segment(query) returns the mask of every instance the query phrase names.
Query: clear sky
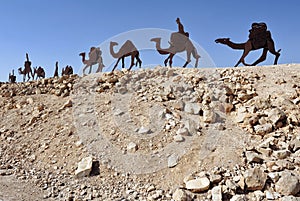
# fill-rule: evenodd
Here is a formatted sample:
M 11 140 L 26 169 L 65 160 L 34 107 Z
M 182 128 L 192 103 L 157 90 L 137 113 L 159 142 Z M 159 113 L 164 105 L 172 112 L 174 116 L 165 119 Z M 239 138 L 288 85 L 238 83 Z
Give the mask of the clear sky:
M 53 76 L 55 61 L 59 62 L 60 69 L 67 65 L 72 65 L 77 74 L 82 67 L 81 58 L 77 55 L 83 51 L 87 52 L 91 46 L 96 46 L 116 35 L 132 30 L 146 28 L 159 28 L 177 31 L 176 18 L 180 17 L 186 31 L 190 32 L 190 38 L 198 43 L 210 55 L 217 67 L 233 66 L 241 56 L 242 52 L 213 42 L 216 38 L 229 37 L 235 42 L 245 42 L 248 38 L 248 31 L 253 22 L 266 22 L 274 40 L 277 49 L 282 48 L 279 63 L 300 63 L 299 47 L 300 43 L 300 27 L 299 19 L 300 1 L 296 0 L 281 1 L 253 0 L 249 1 L 233 0 L 228 1 L 220 0 L 163 0 L 142 1 L 138 0 L 117 0 L 113 1 L 89 0 L 2 0 L 0 8 L 0 22 L 1 26 L 0 37 L 0 81 L 7 81 L 9 72 L 15 68 L 15 75 L 18 67 L 23 67 L 27 51 L 33 66 L 43 66 L 46 70 L 46 77 Z M 249 55 L 246 59 L 251 64 L 262 52 L 258 51 Z M 268 59 L 262 65 L 273 65 L 274 56 L 268 53 Z M 163 64 L 163 57 L 153 52 L 153 57 Z M 178 60 L 172 65 L 181 66 L 185 61 Z M 21 81 L 22 77 L 18 75 L 16 80 Z M 143 53 L 140 57 L 143 61 Z

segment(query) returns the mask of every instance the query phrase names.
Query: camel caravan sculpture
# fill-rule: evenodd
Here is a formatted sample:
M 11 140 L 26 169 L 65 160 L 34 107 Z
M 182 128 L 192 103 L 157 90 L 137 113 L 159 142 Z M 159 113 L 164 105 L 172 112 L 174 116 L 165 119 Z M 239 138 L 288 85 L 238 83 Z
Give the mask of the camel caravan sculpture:
M 275 49 L 275 45 L 273 40 L 271 36 L 271 32 L 267 30 L 267 25 L 264 23 L 254 23 L 253 22 L 252 27 L 253 28 L 248 31 L 250 32 L 248 41 L 244 43 L 235 43 L 230 41 L 230 38 L 220 38 L 215 40 L 216 44 L 217 43 L 225 44 L 233 49 L 244 50 L 242 55 L 238 62 L 236 63 L 235 67 L 236 67 L 241 63 L 242 63 L 246 66 L 254 66 L 266 60 L 268 50 L 269 51 L 274 55 L 275 55 L 274 65 L 276 65 L 277 64 L 281 49 L 280 48 L 277 52 Z M 251 51 L 261 49 L 263 48 L 263 52 L 260 58 L 255 61 L 254 63 L 250 64 L 245 63 L 245 58 L 248 54 Z
M 243 50 L 243 54 L 235 66 L 235 67 L 242 63 L 246 66 L 254 66 L 266 60 L 268 50 L 275 56 L 274 65 L 276 65 L 280 56 L 281 49 L 275 51 L 275 45 L 270 32 L 265 23 L 253 23 L 249 32 L 249 39 L 243 43 L 235 43 L 229 40 L 231 38 L 220 38 L 215 40 L 216 43 L 224 44 L 234 49 Z M 179 31 L 171 33 L 169 44 L 169 47 L 165 48 L 161 48 L 161 38 L 158 37 L 150 39 L 151 42 L 155 42 L 156 46 L 155 47 L 158 53 L 162 55 L 169 55 L 164 61 L 165 66 L 169 65 L 171 68 L 173 63 L 173 57 L 180 52 L 186 51 L 187 55 L 186 61 L 183 67 L 185 68 L 191 61 L 191 56 L 195 57 L 195 67 L 197 67 L 200 56 L 197 52 L 197 50 L 189 38 L 189 33 L 184 31 L 184 27 L 178 17 L 176 21 Z M 131 63 L 128 69 L 131 70 L 134 65 L 141 68 L 142 62 L 140 58 L 140 52 L 131 40 L 127 40 L 116 53 L 113 47 L 118 45 L 118 43 L 111 41 L 109 47 L 111 56 L 117 60 L 111 71 L 115 70 L 121 59 L 122 61 L 122 68 L 125 68 L 125 57 L 131 57 Z M 98 64 L 97 72 L 101 72 L 105 66 L 103 63 L 102 52 L 99 47 L 91 47 L 88 54 L 89 58 L 86 60 L 86 53 L 82 52 L 78 55 L 82 57 L 82 63 L 84 64 L 83 73 L 85 76 L 85 70 L 89 67 L 89 75 L 92 71 L 92 65 Z M 23 82 L 25 82 L 26 76 L 28 81 L 36 76 L 36 79 L 45 78 L 45 70 L 40 66 L 34 68 L 32 73 L 31 62 L 29 59 L 28 53 L 26 53 L 26 60 L 24 63 L 24 70 L 22 67 L 18 68 L 19 74 L 23 75 Z M 263 53 L 256 61 L 251 64 L 245 63 L 245 58 L 249 52 L 257 49 L 263 49 Z M 73 74 L 73 67 L 68 65 L 61 70 L 61 76 L 69 75 Z M 13 70 L 9 75 L 9 82 L 14 83 L 16 82 L 16 77 Z M 53 77 L 59 77 L 58 69 L 58 62 L 55 63 L 55 71 Z
M 89 58 L 88 60 L 85 58 L 87 53 L 83 52 L 78 55 L 82 57 L 82 63 L 86 65 L 85 66 L 83 69 L 83 74 L 85 74 L 85 70 L 89 67 L 89 74 L 90 74 L 92 69 L 92 65 L 94 65 L 98 63 L 98 67 L 96 71 L 96 73 L 98 72 L 102 72 L 103 67 L 105 67 L 104 63 L 103 65 L 103 60 L 101 54 L 102 56 L 102 50 L 101 52 L 100 48 L 92 47 L 91 46 L 89 54 Z
M 189 38 L 189 33 L 184 31 L 184 28 L 178 17 L 176 21 L 178 25 L 178 32 L 172 33 L 171 35 L 170 42 L 169 40 L 170 47 L 165 49 L 161 48 L 160 43 L 161 45 L 161 38 L 152 38 L 151 41 L 156 43 L 156 48 L 159 54 L 165 55 L 166 54 L 170 54 L 164 62 L 164 63 L 166 67 L 169 60 L 169 66 L 172 67 L 173 59 L 174 55 L 177 53 L 185 51 L 187 52 L 187 58 L 186 63 L 182 66 L 185 68 L 191 61 L 191 54 L 196 59 L 195 66 L 196 68 L 198 65 L 198 61 L 200 57 L 200 55 L 198 54 L 196 49 L 193 44 Z
M 122 68 L 126 67 L 125 66 L 124 61 L 125 57 L 131 56 L 131 64 L 129 68 L 129 71 L 135 65 L 136 67 L 139 63 L 139 67 L 141 68 L 142 61 L 141 60 L 139 57 L 139 52 L 131 40 L 127 40 L 121 47 L 118 52 L 114 52 L 113 47 L 119 44 L 115 42 L 110 42 L 110 53 L 112 56 L 113 57 L 118 59 L 112 70 L 113 71 L 114 71 L 118 64 L 121 59 L 122 59 Z M 137 61 L 135 64 L 134 60 L 136 57 Z

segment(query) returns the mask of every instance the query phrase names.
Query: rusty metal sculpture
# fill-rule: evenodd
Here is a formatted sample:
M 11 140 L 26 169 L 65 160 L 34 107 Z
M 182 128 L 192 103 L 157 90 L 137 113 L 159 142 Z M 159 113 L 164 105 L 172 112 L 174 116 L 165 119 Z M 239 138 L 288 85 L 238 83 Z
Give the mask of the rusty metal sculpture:
M 159 54 L 165 55 L 166 54 L 170 54 L 164 62 L 165 66 L 167 66 L 168 61 L 169 63 L 170 68 L 171 67 L 173 62 L 173 58 L 175 55 L 177 53 L 185 51 L 187 52 L 187 58 L 186 63 L 182 66 L 185 67 L 191 62 L 191 54 L 196 59 L 195 66 L 196 68 L 198 65 L 198 61 L 200 57 L 200 55 L 198 54 L 196 49 L 193 44 L 190 40 L 189 37 L 189 33 L 184 31 L 184 28 L 178 17 L 176 21 L 178 25 L 178 32 L 173 33 L 171 34 L 171 38 L 169 42 L 170 45 L 169 48 L 164 49 L 160 47 L 161 42 L 161 38 L 152 38 L 151 41 L 156 43 L 156 48 Z
M 253 22 L 252 27 L 253 28 L 248 31 L 250 32 L 248 41 L 244 43 L 235 43 L 230 41 L 230 38 L 220 38 L 215 40 L 216 44 L 217 43 L 225 44 L 233 49 L 245 50 L 244 51 L 241 57 L 235 66 L 236 67 L 241 63 L 242 63 L 246 66 L 254 66 L 266 60 L 268 50 L 269 51 L 274 55 L 275 55 L 274 65 L 276 65 L 277 64 L 281 49 L 280 48 L 277 52 L 275 49 L 275 45 L 273 40 L 271 36 L 271 32 L 267 30 L 267 25 L 264 23 L 254 23 Z M 249 64 L 245 63 L 245 58 L 248 54 L 251 51 L 261 49 L 263 48 L 263 52 L 260 58 L 254 62 L 255 63 Z
M 82 61 L 85 66 L 83 69 L 83 74 L 85 74 L 85 70 L 89 67 L 89 74 L 90 74 L 92 69 L 92 65 L 94 65 L 98 63 L 98 67 L 96 71 L 96 73 L 98 72 L 102 72 L 104 66 L 102 56 L 102 50 L 101 52 L 100 48 L 92 47 L 90 49 L 89 55 L 89 59 L 86 59 L 86 54 L 87 53 L 83 52 L 78 55 L 82 57 Z
M 61 74 L 62 76 L 67 75 L 72 75 L 73 74 L 73 70 L 72 66 L 67 65 L 66 67 L 62 69 L 62 73 Z
M 34 67 L 33 80 L 36 74 L 37 75 L 36 79 L 46 78 L 45 77 L 45 70 L 40 66 L 38 67 Z
M 118 52 L 114 52 L 114 51 L 113 47 L 119 44 L 115 42 L 110 42 L 110 53 L 112 56 L 113 57 L 118 59 L 115 65 L 112 70 L 113 71 L 114 71 L 118 64 L 121 59 L 122 59 L 122 68 L 126 67 L 125 66 L 124 61 L 125 57 L 131 56 L 131 64 L 129 68 L 129 71 L 135 65 L 136 67 L 139 63 L 139 67 L 141 67 L 142 62 L 139 56 L 139 52 L 131 40 L 127 40 L 121 47 Z M 135 57 L 137 60 L 137 62 L 135 64 L 134 61 Z
M 21 66 L 18 70 L 19 74 L 23 75 L 23 82 L 25 82 L 26 75 L 28 76 L 28 80 L 26 81 L 29 81 L 31 77 L 30 78 L 30 73 L 33 79 L 33 75 L 31 67 L 31 61 L 29 61 L 29 57 L 27 52 L 26 54 L 26 61 L 24 63 L 24 69 L 23 71 Z
M 10 72 L 9 75 L 9 82 L 12 83 L 16 83 L 16 76 L 14 74 L 14 70 L 12 70 L 12 75 Z

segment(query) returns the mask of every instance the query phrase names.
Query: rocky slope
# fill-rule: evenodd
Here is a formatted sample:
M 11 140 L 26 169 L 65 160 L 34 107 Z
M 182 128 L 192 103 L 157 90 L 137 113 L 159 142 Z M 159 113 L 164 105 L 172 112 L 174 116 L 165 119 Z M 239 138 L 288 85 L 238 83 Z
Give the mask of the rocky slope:
M 296 64 L 273 66 L 209 69 L 189 69 L 160 67 L 135 71 L 116 71 L 112 73 L 95 74 L 82 77 L 74 75 L 69 77 L 51 78 L 31 82 L 14 84 L 0 83 L 0 90 L 0 200 L 183 200 L 277 200 L 290 201 L 299 200 L 300 186 L 300 65 Z

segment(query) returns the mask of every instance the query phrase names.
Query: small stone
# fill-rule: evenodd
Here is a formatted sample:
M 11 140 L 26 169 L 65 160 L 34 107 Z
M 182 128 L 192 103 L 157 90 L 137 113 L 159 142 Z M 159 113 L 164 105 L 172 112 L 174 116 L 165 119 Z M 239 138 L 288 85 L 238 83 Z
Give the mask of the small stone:
M 247 199 L 245 195 L 235 195 L 229 200 L 232 201 L 246 201 Z
M 222 180 L 222 176 L 218 174 L 211 174 L 209 178 L 211 183 L 215 183 L 214 184 L 218 183 Z
M 168 159 L 168 167 L 170 168 L 175 167 L 178 163 L 178 159 L 179 159 L 177 155 L 175 154 L 173 154 L 169 156 Z
M 192 180 L 190 180 L 186 182 L 186 187 L 187 189 L 192 191 L 193 192 L 197 193 L 205 191 L 209 189 L 210 183 L 209 179 L 206 177 L 201 177 L 203 178 L 199 178 Z
M 187 128 L 185 127 L 183 128 L 179 128 L 176 133 L 177 135 L 188 136 L 189 134 L 189 132 Z
M 267 177 L 266 173 L 263 172 L 260 168 L 256 167 L 254 168 L 253 168 L 246 170 L 244 174 L 245 180 L 245 182 L 248 188 L 248 190 L 254 191 L 257 190 L 262 190 L 264 188 Z
M 276 125 L 277 122 L 286 118 L 286 117 L 285 113 L 281 110 L 277 108 L 272 109 L 268 114 L 267 113 L 269 119 L 273 125 Z
M 246 155 L 245 153 L 248 164 L 249 163 L 255 162 L 256 163 L 261 163 L 263 160 L 262 156 L 261 156 L 258 154 L 254 152 L 250 151 L 246 151 Z
M 87 157 L 80 160 L 82 161 L 78 163 L 78 167 L 76 171 L 75 172 L 75 176 L 78 178 L 83 178 L 81 177 L 89 176 L 90 173 L 92 169 L 92 161 L 93 161 L 92 157 Z
M 217 118 L 217 116 L 215 112 L 211 110 L 203 110 L 203 121 L 206 123 L 215 123 Z
M 277 183 L 275 184 L 275 188 L 276 192 L 277 192 L 283 195 L 296 195 L 300 190 L 300 185 L 298 177 L 294 175 L 291 172 L 285 171 L 283 172 L 282 172 L 281 176 Z
M 272 132 L 273 128 L 272 124 L 268 123 L 267 123 L 263 125 L 258 125 L 254 126 L 254 131 L 257 133 L 255 134 L 262 135 Z
M 173 192 L 172 199 L 175 201 L 191 201 L 191 197 L 187 194 L 185 190 L 177 188 L 174 193 Z
M 64 102 L 63 108 L 72 107 L 72 103 L 73 104 L 71 100 L 68 100 L 65 104 Z
M 280 201 L 300 201 L 300 197 L 289 196 L 285 196 L 281 198 Z
M 131 153 L 137 152 L 136 151 L 138 148 L 137 144 L 133 143 L 135 142 L 130 142 L 127 146 L 127 151 Z
M 184 111 L 191 114 L 199 115 L 198 114 L 200 113 L 201 109 L 200 105 L 197 103 L 193 103 L 187 102 L 186 104 L 185 102 Z
M 213 187 L 211 191 L 212 195 L 212 201 L 222 201 L 222 191 L 221 186 L 217 186 Z
M 142 127 L 138 130 L 138 134 L 149 134 L 150 133 L 150 129 L 149 129 L 145 127 Z
M 273 155 L 277 158 L 279 159 L 283 159 L 287 158 L 290 154 L 290 151 L 288 150 L 279 150 L 277 151 L 273 151 Z
M 275 198 L 272 192 L 268 191 L 265 191 L 267 201 L 268 200 L 274 200 Z
M 180 135 L 175 135 L 174 137 L 174 141 L 177 142 L 183 142 L 184 141 L 184 137 Z

